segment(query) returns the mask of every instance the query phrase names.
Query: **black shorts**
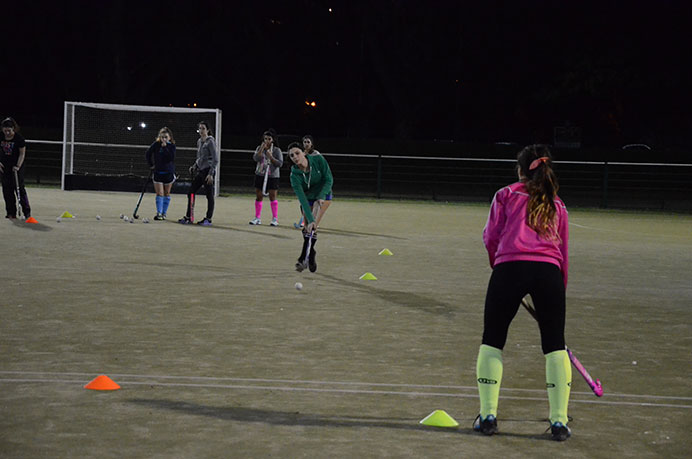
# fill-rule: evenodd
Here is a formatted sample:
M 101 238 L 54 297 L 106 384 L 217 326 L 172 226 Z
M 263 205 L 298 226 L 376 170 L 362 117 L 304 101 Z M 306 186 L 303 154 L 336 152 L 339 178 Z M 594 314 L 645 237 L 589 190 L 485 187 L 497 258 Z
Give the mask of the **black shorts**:
M 267 184 L 267 190 L 279 190 L 279 178 L 268 177 Z M 264 175 L 255 175 L 254 183 L 254 187 L 261 190 L 263 187 L 264 179 Z
M 155 183 L 168 184 L 172 184 L 175 180 L 175 176 L 173 173 L 167 172 L 155 172 L 153 175 L 153 182 Z

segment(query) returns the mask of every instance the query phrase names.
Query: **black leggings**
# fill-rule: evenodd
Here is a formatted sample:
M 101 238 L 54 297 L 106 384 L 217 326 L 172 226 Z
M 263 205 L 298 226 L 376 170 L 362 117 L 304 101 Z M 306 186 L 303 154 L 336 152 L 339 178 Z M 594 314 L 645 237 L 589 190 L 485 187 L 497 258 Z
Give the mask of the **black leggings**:
M 516 261 L 498 264 L 494 268 L 489 283 L 485 301 L 483 343 L 502 350 L 506 342 L 509 327 L 518 310 L 522 298 L 529 294 L 533 300 L 541 336 L 543 354 L 565 349 L 564 331 L 565 323 L 565 289 L 562 275 L 559 267 L 551 263 L 527 261 Z
M 15 194 L 17 185 L 14 179 L 14 174 L 12 166 L 4 165 L 4 172 L 0 176 L 0 180 L 2 184 L 2 189 L 7 215 L 15 218 L 17 214 L 17 210 Z M 20 194 L 20 203 L 25 217 L 28 218 L 31 214 L 31 210 L 24 184 L 24 165 L 18 170 L 17 175 L 19 184 Z
M 210 169 L 206 169 L 197 171 L 197 172 L 192 181 L 190 189 L 188 193 L 188 204 L 186 213 L 187 217 L 191 217 L 191 200 L 190 198 L 192 194 L 196 194 L 200 188 L 204 187 L 205 194 L 207 199 L 207 207 L 206 218 L 210 220 L 212 219 L 215 205 L 214 190 L 214 184 L 210 185 L 205 182 Z

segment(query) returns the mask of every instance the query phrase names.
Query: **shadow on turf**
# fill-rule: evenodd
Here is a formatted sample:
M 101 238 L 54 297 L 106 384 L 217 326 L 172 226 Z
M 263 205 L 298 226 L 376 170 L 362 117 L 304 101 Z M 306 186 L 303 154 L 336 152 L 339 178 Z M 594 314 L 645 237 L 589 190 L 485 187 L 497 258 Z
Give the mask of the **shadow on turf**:
M 40 223 L 27 223 L 24 221 L 17 219 L 15 219 L 10 221 L 16 226 L 36 231 L 50 231 L 54 229 L 47 225 Z
M 331 234 L 345 236 L 353 237 L 366 236 L 371 236 L 387 238 L 392 239 L 405 240 L 408 238 L 405 238 L 388 234 L 382 234 L 361 232 L 332 229 L 320 228 L 318 232 L 321 234 Z
M 280 239 L 292 239 L 294 238 L 285 235 L 277 234 L 273 234 L 264 232 L 254 231 L 250 229 L 241 229 L 237 227 L 225 226 L 214 224 L 210 228 L 213 229 L 240 232 L 256 235 L 263 236 Z M 181 225 L 184 226 L 198 226 L 195 224 L 193 225 Z M 179 223 L 171 221 L 169 222 L 179 224 Z
M 400 237 L 386 234 L 382 234 L 361 232 L 330 229 L 320 229 L 319 234 L 330 234 L 351 237 L 370 237 L 368 236 L 381 237 L 391 239 L 406 240 L 407 238 Z M 222 226 L 214 224 L 212 228 L 230 231 L 240 232 L 257 235 L 283 239 L 293 239 L 293 237 L 284 235 L 261 232 L 250 228 L 246 229 L 242 229 L 238 227 L 226 226 Z M 272 231 L 283 231 L 288 230 L 297 234 L 299 233 L 296 229 L 288 226 L 280 226 L 272 229 Z
M 342 279 L 318 272 L 318 276 L 330 282 L 362 291 L 368 294 L 375 295 L 385 300 L 405 307 L 414 309 L 429 313 L 447 316 L 452 316 L 456 310 L 455 306 L 424 296 L 407 291 L 384 290 L 375 288 L 371 286 Z
M 137 399 L 130 399 L 131 403 L 145 407 L 200 416 L 206 416 L 228 421 L 260 423 L 283 426 L 302 426 L 311 427 L 315 426 L 349 428 L 381 428 L 444 433 L 458 435 L 458 434 L 480 436 L 470 428 L 438 428 L 420 425 L 418 420 L 405 418 L 334 416 L 330 416 L 290 411 L 280 411 L 241 407 L 217 407 L 173 400 Z M 515 434 L 501 431 L 498 435 L 502 436 L 523 438 L 535 440 L 549 440 L 546 435 Z

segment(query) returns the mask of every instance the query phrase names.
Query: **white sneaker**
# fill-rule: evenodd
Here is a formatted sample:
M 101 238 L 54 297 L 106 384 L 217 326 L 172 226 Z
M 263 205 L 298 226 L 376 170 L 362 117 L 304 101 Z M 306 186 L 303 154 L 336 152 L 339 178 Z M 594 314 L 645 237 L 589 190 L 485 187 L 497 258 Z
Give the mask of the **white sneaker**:
M 256 217 L 248 223 L 251 225 L 261 225 L 261 219 L 260 219 Z
M 278 220 L 279 219 L 273 218 L 272 219 L 270 223 L 271 226 L 275 226 L 275 227 L 279 225 Z

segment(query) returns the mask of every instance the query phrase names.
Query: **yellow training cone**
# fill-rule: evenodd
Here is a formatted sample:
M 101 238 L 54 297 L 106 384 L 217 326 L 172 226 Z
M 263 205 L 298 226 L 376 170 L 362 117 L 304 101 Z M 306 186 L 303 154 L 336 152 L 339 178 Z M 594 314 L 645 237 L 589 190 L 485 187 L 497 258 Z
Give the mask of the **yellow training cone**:
M 61 216 L 61 218 L 74 218 L 74 216 L 68 212 L 66 210 Z
M 367 272 L 361 276 L 360 277 L 359 279 L 362 280 L 377 280 L 377 279 L 372 273 L 368 272 Z
M 379 255 L 391 256 L 394 254 L 388 249 L 386 248 L 384 249 L 377 254 Z
M 460 424 L 443 410 L 436 410 L 419 422 L 421 424 L 429 426 L 438 427 L 456 427 Z

